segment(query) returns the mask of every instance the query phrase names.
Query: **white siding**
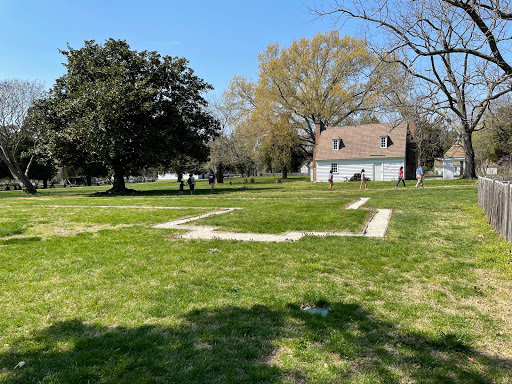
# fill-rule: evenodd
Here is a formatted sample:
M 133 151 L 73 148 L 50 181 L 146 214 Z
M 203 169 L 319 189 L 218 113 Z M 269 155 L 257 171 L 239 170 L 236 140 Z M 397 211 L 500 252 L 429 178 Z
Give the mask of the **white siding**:
M 158 176 L 158 180 L 176 180 L 178 179 L 178 175 L 175 173 L 168 173 L 164 174 L 159 174 Z M 188 178 L 188 172 L 187 174 L 183 174 L 183 179 L 186 181 Z M 196 180 L 200 179 L 200 175 L 194 175 L 196 174 L 193 175 Z
M 366 177 L 372 180 L 376 180 L 373 173 L 375 163 L 379 163 L 383 164 L 383 173 L 384 181 L 398 180 L 398 173 L 400 166 L 405 166 L 405 158 L 387 158 L 385 159 L 341 160 L 316 161 L 316 166 L 317 182 L 327 182 L 329 172 L 331 168 L 331 164 L 335 162 L 338 163 L 338 173 L 334 175 L 334 182 L 348 181 L 356 173 L 360 173 L 361 169 L 365 169 Z
M 486 170 L 486 175 L 497 175 L 497 167 L 487 167 Z
M 394 180 L 398 180 L 398 173 L 401 165 L 402 166 L 404 167 L 404 177 L 405 175 L 405 160 L 403 159 L 387 159 L 384 163 L 384 180 L 387 181 Z
M 177 174 L 173 173 L 168 173 L 164 174 L 159 174 L 158 176 L 158 180 L 177 180 L 178 177 Z

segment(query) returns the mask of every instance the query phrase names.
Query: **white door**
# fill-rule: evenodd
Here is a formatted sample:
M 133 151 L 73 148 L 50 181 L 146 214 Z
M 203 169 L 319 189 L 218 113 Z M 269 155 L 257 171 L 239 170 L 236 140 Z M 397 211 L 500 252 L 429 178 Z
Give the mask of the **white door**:
M 383 163 L 375 163 L 374 166 L 374 180 L 377 181 L 383 181 Z

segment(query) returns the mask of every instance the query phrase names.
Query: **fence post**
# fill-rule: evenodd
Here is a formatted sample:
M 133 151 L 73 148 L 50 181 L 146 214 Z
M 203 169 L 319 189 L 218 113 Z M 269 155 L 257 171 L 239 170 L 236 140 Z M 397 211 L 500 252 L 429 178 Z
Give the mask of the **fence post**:
M 496 180 L 494 178 L 491 185 L 490 195 L 490 197 L 489 195 L 491 201 L 494 200 L 494 193 Z M 493 213 L 492 208 L 489 212 L 489 219 L 488 224 L 491 224 L 492 220 L 491 218 Z
M 510 224 L 509 218 L 510 208 L 510 182 L 509 180 L 506 184 L 506 193 L 505 220 L 506 220 L 505 227 L 505 238 L 508 239 L 508 236 Z

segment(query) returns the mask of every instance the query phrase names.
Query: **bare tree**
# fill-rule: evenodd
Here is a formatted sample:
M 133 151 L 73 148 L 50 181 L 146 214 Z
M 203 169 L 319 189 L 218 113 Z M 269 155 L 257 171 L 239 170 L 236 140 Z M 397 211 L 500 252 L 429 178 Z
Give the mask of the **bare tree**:
M 35 101 L 41 98 L 45 93 L 43 84 L 37 81 L 28 81 L 14 79 L 0 81 L 0 159 L 6 164 L 14 179 L 22 186 L 23 190 L 33 193 L 36 189 L 29 180 L 28 173 L 33 162 L 34 155 L 32 155 L 25 169 L 22 169 L 18 160 L 20 153 L 20 146 L 23 141 L 30 137 L 35 137 L 35 122 L 29 118 L 29 112 Z M 37 139 L 33 142 L 37 145 Z
M 460 131 L 464 143 L 466 164 L 464 178 L 476 178 L 475 159 L 472 142 L 472 133 L 482 128 L 481 122 L 485 112 L 491 107 L 494 101 L 511 91 L 511 75 L 508 71 L 499 51 L 492 48 L 498 46 L 502 49 L 508 47 L 505 19 L 498 17 L 491 18 L 479 13 L 487 22 L 488 33 L 482 33 L 486 28 L 476 22 L 462 5 L 471 3 L 475 7 L 480 3 L 473 1 L 432 0 L 379 0 L 369 3 L 358 0 L 354 0 L 350 3 L 343 3 L 336 1 L 329 10 L 314 10 L 319 15 L 334 15 L 337 22 L 352 19 L 364 20 L 378 27 L 382 27 L 387 34 L 384 44 L 375 44 L 375 50 L 384 62 L 398 63 L 411 75 L 415 78 L 416 85 L 414 98 L 421 101 L 421 105 L 425 111 L 437 114 L 452 124 L 453 128 Z M 449 5 L 460 2 L 460 7 Z
M 242 109 L 239 104 L 235 103 L 225 91 L 221 98 L 210 98 L 209 103 L 209 107 L 212 114 L 217 118 L 220 123 L 222 133 L 208 144 L 210 151 L 210 157 L 207 166 L 214 171 L 218 183 L 223 183 L 223 176 L 226 170 L 231 169 L 238 169 L 242 174 L 246 173 L 249 169 L 254 168 L 254 150 L 251 150 L 252 138 L 247 137 L 244 130 L 239 127 L 245 123 Z
M 512 6 L 509 0 L 485 0 L 481 1 L 475 0 L 443 0 L 446 4 L 463 11 L 474 23 L 484 37 L 487 47 L 487 52 L 480 50 L 471 50 L 463 47 L 462 49 L 471 54 L 479 57 L 495 64 L 508 75 L 512 75 L 512 67 L 504 58 L 502 52 L 507 52 L 511 48 L 508 44 L 510 38 L 504 33 L 509 27 L 512 20 Z

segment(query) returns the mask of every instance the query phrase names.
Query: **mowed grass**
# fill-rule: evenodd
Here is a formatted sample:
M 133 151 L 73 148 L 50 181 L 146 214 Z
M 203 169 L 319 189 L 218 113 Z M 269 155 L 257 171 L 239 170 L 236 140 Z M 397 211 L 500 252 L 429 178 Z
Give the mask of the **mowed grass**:
M 210 196 L 207 182 L 199 181 L 196 194 L 177 196 L 177 183 L 161 182 L 134 185 L 141 193 L 120 197 L 93 195 L 107 187 L 45 190 L 32 197 L 15 191 L 0 192 L 0 382 L 11 383 L 511 383 L 512 366 L 512 305 L 510 300 L 512 266 L 509 245 L 494 234 L 476 200 L 476 181 L 425 181 L 425 189 L 395 189 L 392 182 L 370 182 L 368 191 L 360 191 L 357 183 L 337 183 L 330 193 L 325 183 L 311 183 L 295 177 L 276 185 L 273 178 L 256 178 L 254 185 L 235 178 L 233 184 L 217 185 L 215 194 Z M 151 225 L 208 212 L 220 207 L 238 207 L 243 209 L 195 222 L 237 232 L 280 233 L 290 230 L 360 231 L 375 208 L 392 208 L 393 216 L 385 239 L 338 237 L 306 237 L 295 243 L 263 243 L 179 239 L 179 230 L 153 229 Z M 330 308 L 326 317 L 301 310 L 301 305 Z M 361 197 L 371 197 L 368 203 L 356 211 L 343 209 Z M 25 366 L 14 369 L 21 360 Z

